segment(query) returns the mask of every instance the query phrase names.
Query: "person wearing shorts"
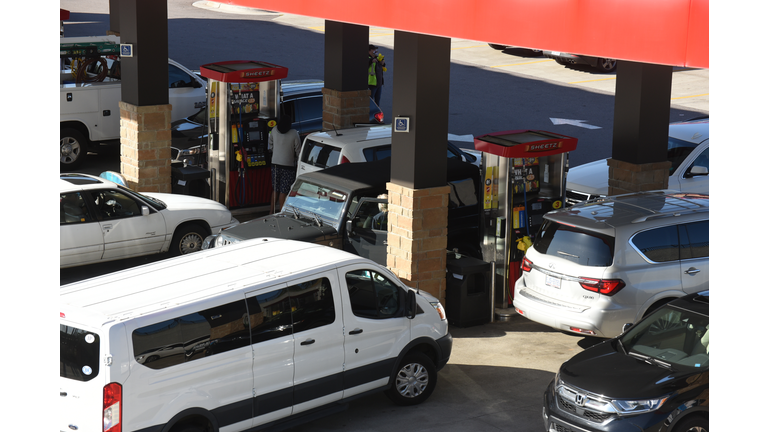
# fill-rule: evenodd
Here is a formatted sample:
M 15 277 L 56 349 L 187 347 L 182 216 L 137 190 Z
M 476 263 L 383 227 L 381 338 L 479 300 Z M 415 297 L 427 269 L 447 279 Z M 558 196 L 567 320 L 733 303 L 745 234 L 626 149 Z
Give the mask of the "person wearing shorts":
M 296 167 L 301 144 L 299 135 L 296 130 L 291 128 L 291 120 L 286 116 L 281 116 L 276 127 L 270 132 L 268 142 L 268 148 L 272 155 L 272 186 L 271 213 L 273 214 L 281 209 L 290 190 L 296 178 Z

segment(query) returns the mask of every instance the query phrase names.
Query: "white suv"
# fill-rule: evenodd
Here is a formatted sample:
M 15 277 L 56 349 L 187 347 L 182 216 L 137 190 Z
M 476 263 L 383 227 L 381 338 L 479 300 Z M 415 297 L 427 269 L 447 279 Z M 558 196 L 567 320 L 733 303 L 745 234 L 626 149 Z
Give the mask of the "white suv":
M 370 162 L 387 158 L 391 156 L 392 132 L 392 125 L 377 125 L 375 126 L 362 126 L 346 129 L 312 133 L 305 138 L 300 152 L 298 168 L 298 175 L 327 168 L 345 163 Z M 460 149 L 449 141 L 447 141 L 447 157 L 472 163 L 479 166 L 480 160 L 479 153 Z
M 671 163 L 668 189 L 679 190 L 683 192 L 709 194 L 709 118 L 692 120 L 670 124 L 669 131 L 667 158 Z M 568 170 L 566 188 L 566 204 L 573 204 L 594 198 L 608 196 L 608 188 L 609 170 L 606 158 L 574 167 Z
M 677 193 L 673 191 L 651 191 L 597 199 L 545 214 L 545 222 L 525 255 L 522 266 L 523 276 L 515 282 L 514 305 L 517 312 L 532 320 L 563 331 L 601 337 L 613 337 L 620 334 L 625 323 L 636 322 L 646 314 L 671 300 L 687 294 L 707 290 L 709 286 L 709 195 Z

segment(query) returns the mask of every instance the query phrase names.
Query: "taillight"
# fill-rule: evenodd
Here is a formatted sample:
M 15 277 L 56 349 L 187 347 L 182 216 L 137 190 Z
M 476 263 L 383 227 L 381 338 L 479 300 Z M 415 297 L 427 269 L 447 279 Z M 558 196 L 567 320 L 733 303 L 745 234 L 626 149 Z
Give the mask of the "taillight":
M 122 388 L 120 384 L 116 383 L 111 383 L 104 386 L 103 397 L 103 432 L 121 432 L 122 403 Z
M 530 272 L 532 269 L 532 261 L 526 258 L 523 258 L 523 259 L 521 267 L 522 271 L 526 272 Z
M 374 117 L 379 123 L 383 123 L 383 121 L 384 116 L 383 112 L 379 112 L 375 114 L 374 113 Z
M 340 163 L 340 164 L 349 163 L 350 163 L 350 161 L 346 156 L 342 156 Z
M 582 277 L 581 276 L 579 282 L 583 289 L 590 291 L 595 292 L 609 296 L 613 295 L 623 288 L 626 284 L 620 279 L 597 279 Z

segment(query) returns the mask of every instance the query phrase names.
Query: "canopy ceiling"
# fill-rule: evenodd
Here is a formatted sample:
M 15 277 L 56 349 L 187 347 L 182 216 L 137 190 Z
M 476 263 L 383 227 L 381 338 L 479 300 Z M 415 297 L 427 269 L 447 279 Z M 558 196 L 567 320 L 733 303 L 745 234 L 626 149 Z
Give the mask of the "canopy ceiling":
M 549 50 L 648 63 L 701 68 L 709 68 L 709 0 L 383 0 L 371 1 L 349 0 L 219 0 L 221 3 L 282 12 L 374 27 L 380 27 L 445 37 L 458 38 L 520 47 Z

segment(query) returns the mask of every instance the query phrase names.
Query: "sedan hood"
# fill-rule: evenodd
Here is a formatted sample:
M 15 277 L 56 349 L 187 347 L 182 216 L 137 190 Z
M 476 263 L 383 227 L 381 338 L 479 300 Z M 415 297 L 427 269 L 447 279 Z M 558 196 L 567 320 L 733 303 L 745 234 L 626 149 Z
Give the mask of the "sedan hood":
M 669 394 L 689 386 L 689 382 L 695 380 L 699 373 L 677 372 L 655 365 L 647 363 L 641 360 L 623 353 L 615 340 L 609 340 L 579 353 L 561 366 L 560 377 L 564 382 L 589 392 L 615 399 L 650 399 Z
M 179 210 L 214 210 L 223 211 L 230 213 L 227 207 L 222 204 L 212 200 L 189 195 L 160 193 L 150 193 L 142 192 L 142 194 L 161 200 L 167 205 L 168 210 L 174 211 Z
M 276 214 L 254 219 L 223 231 L 223 234 L 231 238 L 243 240 L 265 237 L 271 237 L 294 240 L 305 241 L 315 243 L 323 243 L 330 238 L 337 236 L 337 230 L 333 227 L 329 225 L 318 226 L 314 220 L 304 219 L 296 219 L 293 215 L 281 214 Z
M 580 192 L 592 195 L 607 195 L 608 191 L 609 169 L 607 163 L 607 159 L 600 160 L 577 166 L 569 169 L 566 180 L 566 189 Z
M 219 229 L 229 225 L 238 223 L 233 217 L 228 208 L 222 204 L 209 199 L 180 194 L 154 193 L 145 193 L 143 194 L 159 200 L 165 203 L 167 208 L 161 211 L 165 219 L 168 226 L 174 227 L 185 221 L 199 219 L 205 220 L 211 229 L 213 233 L 217 233 Z

